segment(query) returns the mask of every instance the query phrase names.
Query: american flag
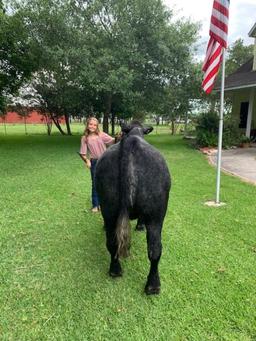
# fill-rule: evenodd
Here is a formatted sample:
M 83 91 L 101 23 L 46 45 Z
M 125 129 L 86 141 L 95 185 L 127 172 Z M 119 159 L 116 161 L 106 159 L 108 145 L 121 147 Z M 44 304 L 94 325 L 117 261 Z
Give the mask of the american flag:
M 204 76 L 202 84 L 202 88 L 207 94 L 211 93 L 214 86 L 214 83 L 218 73 L 222 59 L 222 55 L 223 49 L 227 47 L 228 22 L 229 14 L 229 0 L 214 0 L 213 5 L 211 20 L 210 29 L 210 37 L 207 48 L 206 55 L 203 65 L 202 69 L 204 72 Z

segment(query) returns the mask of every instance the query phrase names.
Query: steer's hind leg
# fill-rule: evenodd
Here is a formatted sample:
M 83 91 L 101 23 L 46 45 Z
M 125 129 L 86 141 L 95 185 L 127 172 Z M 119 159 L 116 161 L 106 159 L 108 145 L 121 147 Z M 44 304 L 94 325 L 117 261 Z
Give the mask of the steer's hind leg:
M 140 218 L 139 218 L 136 225 L 135 230 L 138 231 L 144 231 L 145 229 L 145 225 L 142 219 Z
M 146 225 L 147 233 L 147 241 L 148 253 L 148 257 L 151 263 L 150 270 L 145 288 L 145 293 L 149 295 L 152 294 L 159 294 L 160 292 L 160 279 L 158 269 L 158 265 L 161 255 L 162 250 L 161 237 L 161 231 L 162 227 L 161 224 L 148 224 L 150 225 Z
M 105 221 L 106 237 L 106 242 L 107 248 L 111 256 L 111 259 L 109 271 L 109 275 L 112 277 L 117 277 L 122 276 L 122 269 L 118 258 L 117 251 L 118 247 L 117 244 L 115 228 L 116 224 L 116 221 Z

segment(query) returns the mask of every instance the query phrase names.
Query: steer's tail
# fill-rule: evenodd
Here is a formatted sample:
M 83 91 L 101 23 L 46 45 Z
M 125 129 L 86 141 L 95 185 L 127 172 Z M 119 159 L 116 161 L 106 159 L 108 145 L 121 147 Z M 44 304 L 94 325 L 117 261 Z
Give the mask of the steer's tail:
M 134 165 L 133 152 L 136 142 L 136 138 L 132 137 L 128 137 L 124 136 L 120 143 L 119 171 L 119 191 L 120 195 L 119 202 L 119 214 L 117 222 L 116 230 L 116 234 L 117 242 L 118 246 L 117 255 L 121 257 L 127 257 L 129 254 L 130 242 L 130 238 L 131 232 L 129 218 L 129 210 L 132 208 L 135 197 L 136 182 L 136 178 L 134 172 Z
M 124 211 L 120 213 L 120 214 L 117 221 L 116 231 L 116 235 L 118 247 L 117 252 L 118 257 L 127 257 L 129 256 L 130 242 L 131 237 L 130 236 L 130 225 L 128 213 L 127 210 L 125 213 Z

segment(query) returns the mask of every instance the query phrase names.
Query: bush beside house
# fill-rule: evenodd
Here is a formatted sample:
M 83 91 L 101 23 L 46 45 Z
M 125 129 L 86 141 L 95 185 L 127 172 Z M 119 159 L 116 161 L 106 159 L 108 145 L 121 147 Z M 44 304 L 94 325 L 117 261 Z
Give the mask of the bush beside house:
M 196 125 L 196 142 L 199 147 L 216 147 L 218 144 L 218 138 L 219 118 L 217 113 L 212 112 L 210 113 L 204 113 L 200 114 L 197 120 Z M 223 147 L 227 148 L 234 145 L 239 145 L 241 141 L 241 134 L 239 130 L 237 122 L 228 115 L 224 116 L 223 129 Z

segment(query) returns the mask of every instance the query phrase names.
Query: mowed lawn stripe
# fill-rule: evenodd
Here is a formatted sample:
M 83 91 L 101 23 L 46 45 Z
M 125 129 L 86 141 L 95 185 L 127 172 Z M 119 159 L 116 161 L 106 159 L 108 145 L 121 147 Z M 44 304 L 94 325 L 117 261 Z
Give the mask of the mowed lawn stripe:
M 148 135 L 147 140 L 158 148 L 167 160 L 173 180 L 168 211 L 163 230 L 163 253 L 160 265 L 162 292 L 158 297 L 147 297 L 142 293 L 149 265 L 147 254 L 145 233 L 132 232 L 132 244 L 131 257 L 123 261 L 124 277 L 115 281 L 107 276 L 109 257 L 106 248 L 101 216 L 90 213 L 90 199 L 91 185 L 90 174 L 76 154 L 80 143 L 79 136 L 66 137 L 56 136 L 0 136 L 1 201 L 0 220 L 0 340 L 190 340 L 256 340 L 255 285 L 256 252 L 255 229 L 256 187 L 242 182 L 236 178 L 223 174 L 221 181 L 221 199 L 228 205 L 215 209 L 204 206 L 204 201 L 215 198 L 215 169 L 208 164 L 204 156 L 186 144 L 181 138 L 168 135 Z

